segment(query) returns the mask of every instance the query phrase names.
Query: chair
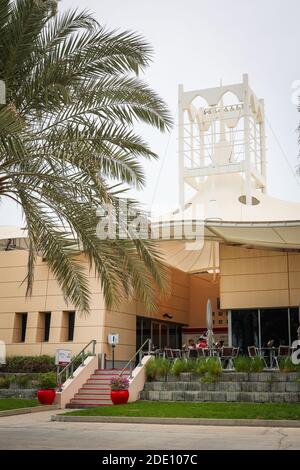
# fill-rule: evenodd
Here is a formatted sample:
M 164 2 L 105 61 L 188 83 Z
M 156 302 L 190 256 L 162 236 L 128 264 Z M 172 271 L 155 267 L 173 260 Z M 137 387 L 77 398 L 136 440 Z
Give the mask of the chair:
M 205 356 L 204 350 L 205 351 L 203 348 L 197 348 L 196 351 L 197 356 L 196 357 L 200 358 L 204 358 Z
M 233 357 L 234 359 L 234 348 L 232 347 L 223 347 L 221 352 L 220 361 L 221 365 L 223 369 L 234 370 Z M 224 368 L 223 363 L 226 364 L 227 362 L 227 366 L 225 367 Z
M 291 350 L 290 346 L 282 345 L 280 345 L 278 351 L 278 356 L 274 355 L 274 359 L 277 367 L 279 368 L 279 363 L 281 359 L 285 359 L 290 356 L 290 350 Z
M 250 359 L 253 360 L 258 357 L 262 359 L 266 369 L 268 366 L 265 358 L 263 354 L 260 354 L 258 348 L 255 346 L 249 346 L 248 349 L 248 354 Z
M 165 348 L 164 351 L 164 357 L 170 360 L 173 360 L 173 352 L 171 348 Z
M 189 349 L 188 352 L 188 358 L 196 359 L 198 356 L 198 350 L 193 348 L 194 349 Z
M 238 347 L 234 347 L 233 350 L 233 360 L 237 358 L 238 357 L 240 348 Z
M 206 359 L 207 360 L 211 357 L 210 354 L 210 350 L 207 348 L 202 348 L 202 351 L 203 355 Z
M 171 352 L 172 350 L 173 359 L 178 359 L 182 358 L 182 353 L 180 349 L 172 349 Z
M 254 346 L 248 346 L 248 353 L 249 357 L 253 360 L 257 357 L 259 356 L 258 353 L 258 348 Z

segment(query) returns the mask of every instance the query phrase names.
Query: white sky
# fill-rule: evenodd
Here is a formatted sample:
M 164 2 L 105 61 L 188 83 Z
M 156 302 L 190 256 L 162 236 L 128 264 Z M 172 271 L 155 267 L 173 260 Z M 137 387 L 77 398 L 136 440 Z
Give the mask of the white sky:
M 153 47 L 155 53 L 153 62 L 144 78 L 167 102 L 174 117 L 177 109 L 177 87 L 181 82 L 186 90 L 218 86 L 222 77 L 224 85 L 242 81 L 242 73 L 249 73 L 250 85 L 258 97 L 265 99 L 266 115 L 281 146 L 282 151 L 267 124 L 268 192 L 279 198 L 300 201 L 300 182 L 296 180 L 283 155 L 282 149 L 294 172 L 298 161 L 297 127 L 300 120 L 300 115 L 292 101 L 292 83 L 300 78 L 300 65 L 298 57 L 298 46 L 300 42 L 300 31 L 299 26 L 300 4 L 298 0 L 132 0 L 61 0 L 59 9 L 73 8 L 86 9 L 94 12 L 99 22 L 107 27 L 139 31 Z M 176 201 L 178 192 L 177 177 L 177 130 L 175 126 L 170 136 L 148 128 L 138 128 L 161 158 L 158 162 L 148 162 L 144 165 L 147 178 L 147 187 L 141 192 L 135 193 L 135 197 L 146 204 Z M 20 212 L 3 199 L 0 206 L 0 225 L 17 225 L 21 223 Z

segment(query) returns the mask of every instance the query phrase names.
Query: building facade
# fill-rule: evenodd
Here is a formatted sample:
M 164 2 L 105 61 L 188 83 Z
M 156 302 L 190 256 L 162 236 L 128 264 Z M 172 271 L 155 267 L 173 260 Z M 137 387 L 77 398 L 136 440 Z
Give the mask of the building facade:
M 179 183 L 180 203 L 177 209 L 152 222 L 159 247 L 170 270 L 171 288 L 168 297 L 158 300 L 159 309 L 154 315 L 148 315 L 142 304 L 133 300 L 110 310 L 106 309 L 99 282 L 88 272 L 92 297 L 90 314 L 84 318 L 72 305 L 67 303 L 47 265 L 42 259 L 38 259 L 32 296 L 25 298 L 25 280 L 27 268 L 26 234 L 18 229 L 2 227 L 0 231 L 0 340 L 5 341 L 8 355 L 54 354 L 57 348 L 68 348 L 76 355 L 91 339 L 97 340 L 97 352 L 105 352 L 108 358 L 112 355 L 107 340 L 108 333 L 119 333 L 120 342 L 116 349 L 116 359 L 129 360 L 148 337 L 157 348 L 171 347 L 178 348 L 190 338 L 197 339 L 206 329 L 206 305 L 209 298 L 212 303 L 215 338 L 239 347 L 245 352 L 250 345 L 264 346 L 272 338 L 276 344 L 292 344 L 299 324 L 300 280 L 300 204 L 278 200 L 267 195 L 264 103 L 255 96 L 245 74 L 242 83 L 202 90 L 184 91 L 181 85 L 179 91 Z M 200 234 L 192 229 L 196 221 L 201 228 Z M 167 237 L 161 228 L 172 227 Z

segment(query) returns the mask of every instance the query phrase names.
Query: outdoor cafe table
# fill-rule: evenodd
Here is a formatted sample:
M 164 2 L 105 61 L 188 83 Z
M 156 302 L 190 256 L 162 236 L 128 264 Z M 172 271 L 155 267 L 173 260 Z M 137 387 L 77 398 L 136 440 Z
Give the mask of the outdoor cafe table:
M 266 358 L 269 362 L 268 368 L 271 369 L 277 368 L 277 366 L 276 357 L 278 352 L 278 348 L 276 347 L 261 347 L 263 348 L 259 348 L 259 356 L 265 360 L 267 363 Z

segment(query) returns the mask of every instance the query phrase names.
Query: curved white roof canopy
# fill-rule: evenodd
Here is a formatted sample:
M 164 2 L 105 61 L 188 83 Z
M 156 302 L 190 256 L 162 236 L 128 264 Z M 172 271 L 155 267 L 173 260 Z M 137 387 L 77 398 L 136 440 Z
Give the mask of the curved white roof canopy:
M 284 201 L 274 198 L 262 193 L 254 188 L 252 189 L 253 205 L 245 205 L 245 182 L 241 174 L 209 176 L 202 185 L 201 190 L 186 204 L 183 211 L 177 211 L 162 216 L 160 221 L 153 221 L 153 228 L 157 230 L 161 227 L 169 224 L 177 229 L 176 235 L 182 226 L 182 233 L 187 233 L 189 238 L 195 229 L 195 224 L 202 225 L 202 233 L 196 242 L 176 239 L 175 229 L 171 227 L 170 238 L 165 240 L 160 229 L 159 243 L 160 248 L 167 263 L 186 272 L 217 271 L 219 266 L 218 243 L 235 244 L 250 247 L 300 251 L 300 203 Z
M 26 229 L 13 226 L 0 226 L 0 250 L 9 251 L 13 249 L 27 249 L 28 247 L 27 239 L 28 233 Z

